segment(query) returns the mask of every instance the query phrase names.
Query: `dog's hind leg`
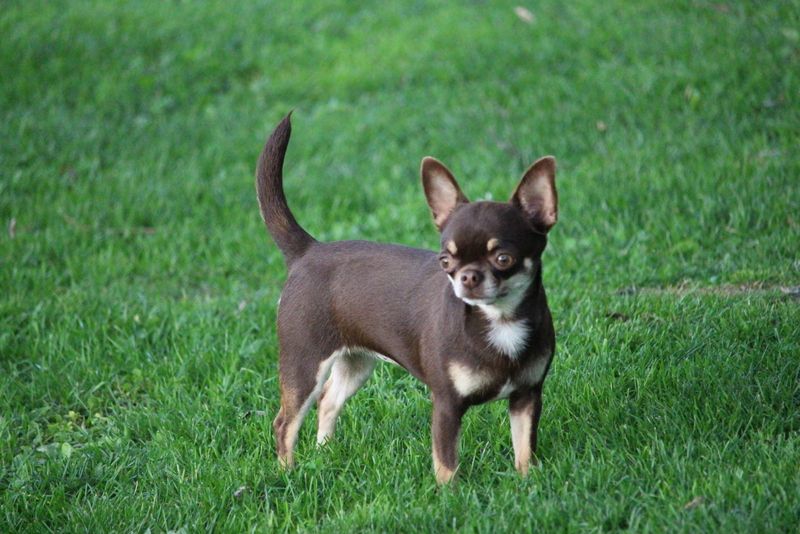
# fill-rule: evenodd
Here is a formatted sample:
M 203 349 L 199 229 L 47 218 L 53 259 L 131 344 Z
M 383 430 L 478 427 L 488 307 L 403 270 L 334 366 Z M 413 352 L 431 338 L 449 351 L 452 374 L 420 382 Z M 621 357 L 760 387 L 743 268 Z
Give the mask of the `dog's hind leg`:
M 333 363 L 330 376 L 324 386 L 318 409 L 318 425 L 317 442 L 319 446 L 331 437 L 334 431 L 337 418 L 347 400 L 362 386 L 372 373 L 376 363 L 375 358 L 365 352 L 361 352 L 356 349 L 345 352 Z
M 293 465 L 293 453 L 297 440 L 299 429 L 309 409 L 319 396 L 332 367 L 343 351 L 335 351 L 326 358 L 317 360 L 316 368 L 308 369 L 308 362 L 315 360 L 310 358 L 287 357 L 282 348 L 280 369 L 281 381 L 281 406 L 278 414 L 273 423 L 275 434 L 278 459 L 282 467 L 289 468 Z

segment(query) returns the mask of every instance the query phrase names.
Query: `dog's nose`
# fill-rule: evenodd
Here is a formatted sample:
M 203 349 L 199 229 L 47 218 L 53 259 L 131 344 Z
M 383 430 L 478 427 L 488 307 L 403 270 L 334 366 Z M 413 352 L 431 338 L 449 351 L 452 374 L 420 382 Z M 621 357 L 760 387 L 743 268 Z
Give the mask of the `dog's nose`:
M 466 270 L 461 273 L 460 278 L 462 285 L 468 289 L 473 289 L 479 285 L 482 281 L 484 277 L 480 271 L 469 269 L 471 270 Z

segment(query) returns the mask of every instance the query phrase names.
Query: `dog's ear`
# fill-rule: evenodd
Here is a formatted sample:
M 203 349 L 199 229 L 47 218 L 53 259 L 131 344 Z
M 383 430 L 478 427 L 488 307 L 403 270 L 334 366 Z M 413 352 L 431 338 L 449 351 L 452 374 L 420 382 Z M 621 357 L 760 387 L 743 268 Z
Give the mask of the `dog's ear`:
M 424 157 L 421 164 L 421 175 L 424 192 L 436 226 L 441 231 L 448 217 L 461 204 L 468 203 L 468 199 L 462 192 L 451 172 L 439 161 L 431 157 Z
M 510 202 L 524 212 L 536 230 L 541 233 L 547 233 L 557 221 L 558 215 L 558 199 L 555 183 L 556 161 L 553 156 L 545 156 L 534 162 L 524 174 L 511 198 Z

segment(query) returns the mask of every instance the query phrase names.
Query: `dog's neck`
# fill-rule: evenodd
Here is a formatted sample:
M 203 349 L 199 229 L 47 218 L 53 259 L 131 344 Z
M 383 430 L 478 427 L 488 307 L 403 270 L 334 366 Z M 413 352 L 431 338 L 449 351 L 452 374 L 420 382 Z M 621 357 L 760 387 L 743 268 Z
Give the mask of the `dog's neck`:
M 533 269 L 529 270 L 524 277 L 520 275 L 520 281 L 514 291 L 505 297 L 490 304 L 463 299 L 465 306 L 481 315 L 485 320 L 485 324 L 480 326 L 482 338 L 498 351 L 511 359 L 516 359 L 522 353 L 538 326 L 539 318 L 535 312 L 537 308 L 534 303 L 541 298 L 543 291 L 541 280 L 541 268 L 539 264 Z

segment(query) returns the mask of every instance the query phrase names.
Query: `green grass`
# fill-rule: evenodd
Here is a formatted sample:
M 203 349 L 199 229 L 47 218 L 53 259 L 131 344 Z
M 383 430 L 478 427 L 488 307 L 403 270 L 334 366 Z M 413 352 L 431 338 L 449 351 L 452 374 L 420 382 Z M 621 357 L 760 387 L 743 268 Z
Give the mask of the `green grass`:
M 748 2 L 556 2 L 528 4 L 536 19 L 529 25 L 514 15 L 515 2 L 306 3 L 302 2 L 123 2 L 5 1 L 0 12 L 0 509 L 0 531 L 293 530 L 317 531 L 661 531 L 756 532 L 795 531 L 800 520 L 800 302 L 779 289 L 800 285 L 800 6 L 796 1 Z M 471 410 L 464 423 L 458 485 L 437 490 L 430 465 L 429 402 L 425 388 L 402 371 L 383 366 L 344 410 L 334 443 L 320 451 L 314 447 L 312 413 L 301 433 L 296 471 L 278 470 L 270 421 L 277 409 L 275 306 L 285 274 L 282 259 L 261 226 L 252 181 L 255 159 L 270 128 L 293 107 L 295 132 L 287 162 L 287 195 L 300 221 L 321 240 L 364 238 L 434 248 L 438 245 L 417 178 L 419 158 L 432 153 L 450 166 L 471 198 L 507 198 L 526 164 L 548 152 L 558 157 L 561 213 L 545 258 L 545 275 L 560 345 L 546 387 L 540 438 L 542 467 L 523 480 L 514 473 L 505 405 L 498 402 Z

